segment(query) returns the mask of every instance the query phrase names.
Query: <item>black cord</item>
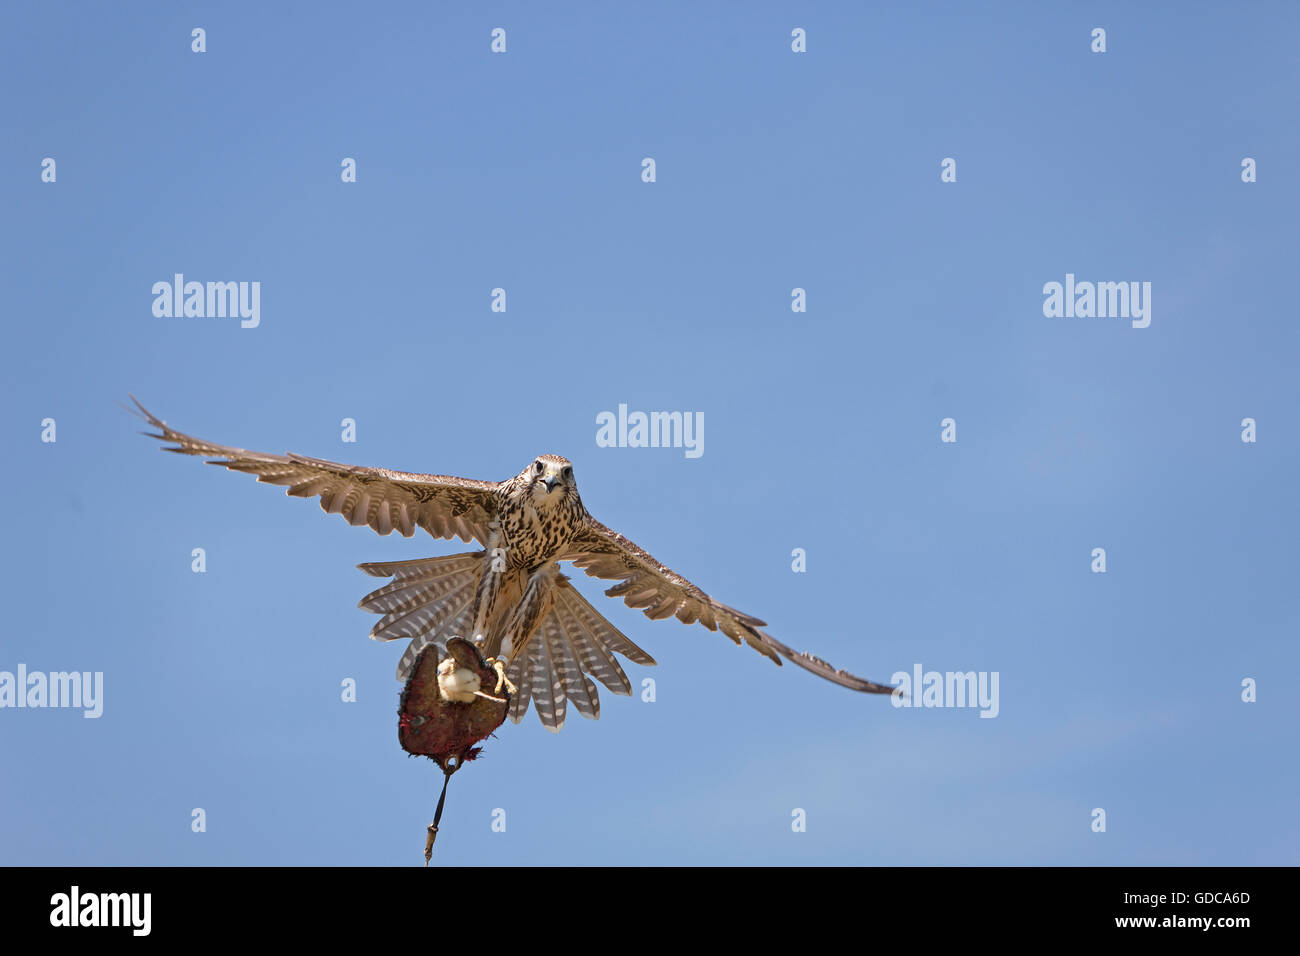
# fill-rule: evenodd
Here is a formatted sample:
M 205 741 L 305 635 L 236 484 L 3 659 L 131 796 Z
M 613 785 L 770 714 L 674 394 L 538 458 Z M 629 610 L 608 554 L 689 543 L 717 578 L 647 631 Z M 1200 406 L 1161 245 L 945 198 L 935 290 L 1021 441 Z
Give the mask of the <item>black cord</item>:
M 460 761 L 449 763 L 449 767 L 444 767 L 444 781 L 436 809 L 434 821 L 428 826 L 425 853 L 425 864 L 427 868 L 432 855 L 433 846 L 435 841 L 444 807 L 447 788 L 451 777 L 460 765 Z

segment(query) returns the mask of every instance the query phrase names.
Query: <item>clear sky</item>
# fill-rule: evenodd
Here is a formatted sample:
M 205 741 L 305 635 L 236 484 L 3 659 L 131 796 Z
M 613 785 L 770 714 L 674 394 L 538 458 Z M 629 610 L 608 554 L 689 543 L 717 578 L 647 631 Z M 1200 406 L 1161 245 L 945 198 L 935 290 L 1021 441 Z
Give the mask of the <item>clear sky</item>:
M 547 451 L 569 457 L 589 510 L 724 602 L 762 617 L 783 641 L 878 682 L 912 670 L 998 674 L 998 716 L 967 707 L 901 709 L 771 662 L 702 628 L 647 620 L 583 577 L 581 590 L 660 665 L 626 667 L 635 685 L 655 679 L 654 703 L 602 694 L 603 717 L 548 734 L 530 713 L 453 780 L 435 858 L 441 864 L 1251 864 L 1300 862 L 1297 674 L 1297 173 L 1295 4 L 664 4 L 6 4 L 0 18 L 0 191 L 3 199 L 5 516 L 0 670 L 103 672 L 102 717 L 71 709 L 0 709 L 0 862 L 19 864 L 418 864 L 441 775 L 397 746 L 397 646 L 374 643 L 358 599 L 377 583 L 354 565 L 469 550 L 464 543 L 376 536 L 247 477 L 160 452 L 116 402 L 132 392 L 175 427 L 221 443 L 411 470 L 502 480 Z M 703 415 L 704 451 L 597 446 L 596 416 L 619 407 Z M 260 322 L 154 315 L 154 283 L 186 280 L 260 282 Z M 1045 316 L 1045 284 L 1149 282 L 1150 321 Z

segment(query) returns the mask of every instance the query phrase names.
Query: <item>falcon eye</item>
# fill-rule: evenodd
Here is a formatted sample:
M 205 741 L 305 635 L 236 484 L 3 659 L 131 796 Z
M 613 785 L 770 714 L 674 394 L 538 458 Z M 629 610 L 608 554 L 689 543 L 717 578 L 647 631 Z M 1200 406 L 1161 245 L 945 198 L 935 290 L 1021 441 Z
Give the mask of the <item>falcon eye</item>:
M 566 480 L 572 479 L 573 475 L 572 467 L 567 467 L 563 469 L 563 474 Z
M 544 465 L 540 460 L 535 462 L 535 474 L 540 475 L 544 472 Z

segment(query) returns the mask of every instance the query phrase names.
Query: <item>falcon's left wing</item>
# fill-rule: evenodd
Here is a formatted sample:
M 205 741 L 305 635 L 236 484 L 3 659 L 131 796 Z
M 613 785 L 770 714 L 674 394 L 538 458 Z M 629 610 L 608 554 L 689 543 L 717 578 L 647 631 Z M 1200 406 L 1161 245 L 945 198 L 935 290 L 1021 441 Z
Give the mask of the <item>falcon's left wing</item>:
M 779 665 L 783 657 L 823 678 L 857 691 L 872 693 L 893 693 L 893 687 L 872 682 L 835 668 L 824 660 L 806 652 L 797 652 L 759 629 L 767 625 L 764 621 L 716 601 L 688 580 L 677 574 L 625 537 L 589 517 L 587 533 L 560 560 L 568 560 L 592 577 L 621 580 L 604 592 L 607 596 L 622 597 L 628 606 L 642 609 L 652 621 L 674 616 L 684 623 L 698 622 L 711 630 L 720 630 L 738 644 L 744 641 Z

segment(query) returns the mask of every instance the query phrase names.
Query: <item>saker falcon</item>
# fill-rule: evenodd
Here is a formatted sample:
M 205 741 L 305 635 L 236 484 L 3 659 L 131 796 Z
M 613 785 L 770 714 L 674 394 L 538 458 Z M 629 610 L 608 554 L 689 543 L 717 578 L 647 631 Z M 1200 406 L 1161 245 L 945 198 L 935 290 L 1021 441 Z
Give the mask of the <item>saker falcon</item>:
M 510 716 L 518 724 L 532 699 L 543 726 L 558 733 L 565 721 L 567 701 L 588 719 L 600 716 L 594 677 L 615 694 L 631 695 L 631 685 L 614 654 L 647 666 L 656 661 L 600 615 L 560 572 L 559 562 L 567 561 L 594 577 L 619 581 L 605 592 L 655 620 L 671 617 L 721 631 L 736 643 L 745 642 L 780 666 L 783 657 L 823 678 L 860 692 L 887 694 L 895 689 L 839 670 L 812 654 L 797 652 L 764 632 L 765 622 L 719 602 L 590 515 L 579 497 L 571 462 L 557 455 L 540 455 L 515 477 L 499 482 L 353 466 L 292 454 L 268 454 L 215 444 L 175 431 L 132 398 L 142 417 L 159 432 L 144 433 L 170 444 L 165 451 L 209 457 L 208 463 L 256 475 L 259 481 L 287 487 L 287 495 L 319 498 L 322 509 L 386 535 L 396 531 L 410 538 L 418 526 L 437 538 L 458 538 L 483 545 L 483 550 L 441 557 L 359 565 L 369 575 L 394 579 L 361 599 L 360 608 L 383 615 L 369 636 L 382 641 L 410 639 L 396 673 L 404 682 L 423 647 L 434 642 L 442 655 L 448 638 L 470 633 L 498 675 L 497 692 L 505 685 L 512 693 Z

